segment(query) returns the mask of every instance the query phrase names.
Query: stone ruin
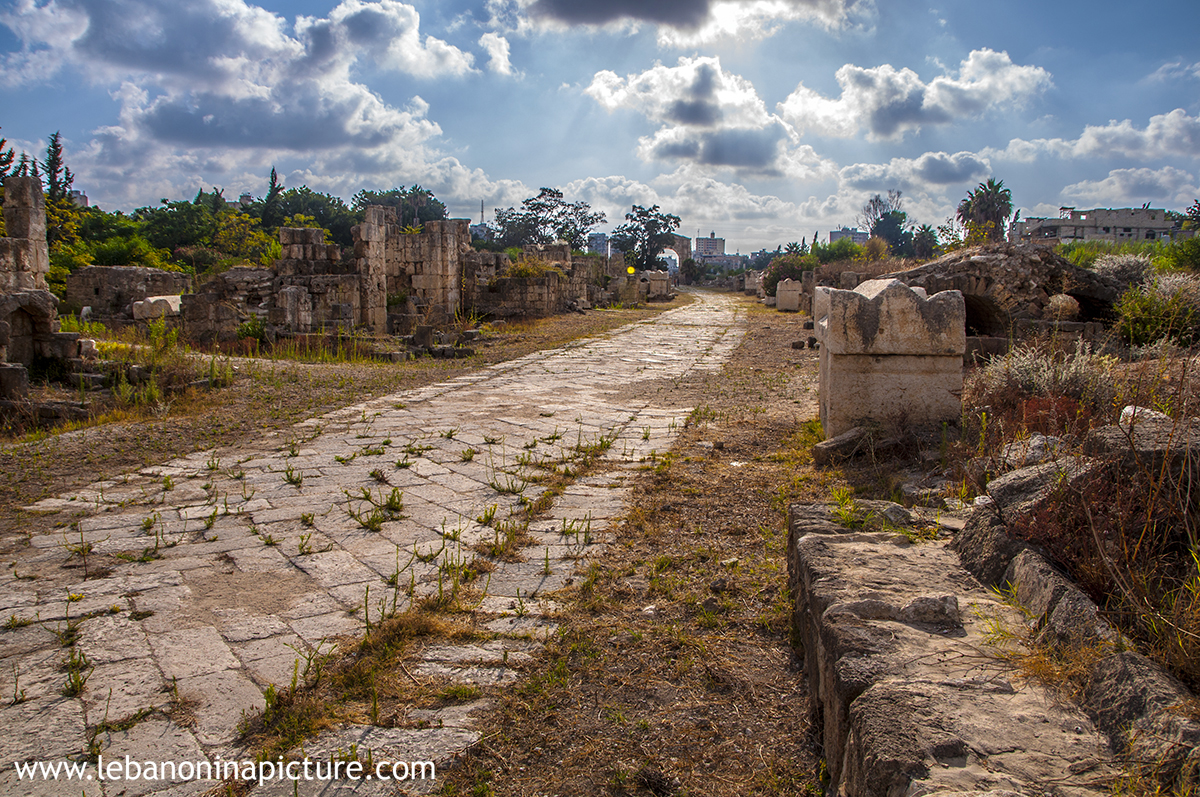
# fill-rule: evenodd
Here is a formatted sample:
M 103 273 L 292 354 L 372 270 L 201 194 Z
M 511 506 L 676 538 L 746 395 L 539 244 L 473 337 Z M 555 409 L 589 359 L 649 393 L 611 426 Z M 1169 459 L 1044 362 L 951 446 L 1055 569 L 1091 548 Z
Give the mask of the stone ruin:
M 832 439 L 866 422 L 881 422 L 896 426 L 957 422 L 961 414 L 962 360 L 965 344 L 965 305 L 962 293 L 951 289 L 927 298 L 923 289 L 910 287 L 895 279 L 870 280 L 851 290 L 817 287 L 814 312 L 816 335 L 820 343 L 819 370 L 819 414 L 826 437 Z
M 1124 287 L 1115 280 L 1075 266 L 1048 247 L 1029 244 L 993 244 L 956 251 L 911 270 L 883 275 L 926 290 L 928 294 L 949 290 L 960 291 L 964 297 L 969 350 L 990 354 L 1003 354 L 1012 339 L 1042 332 L 1051 332 L 1064 338 L 1092 340 L 1101 336 Z M 1076 320 L 1065 317 L 1059 309 L 1065 306 L 1078 307 Z
M 284 255 L 269 268 L 234 268 L 207 281 L 182 299 L 182 322 L 188 335 L 198 340 L 235 338 L 240 325 L 256 317 L 275 331 L 300 334 L 339 329 L 363 329 L 376 334 L 406 334 L 421 326 L 446 324 L 463 311 L 499 318 L 518 316 L 540 317 L 588 307 L 607 301 L 644 301 L 645 289 L 626 277 L 621 257 L 573 256 L 567 244 L 526 248 L 526 255 L 555 267 L 538 277 L 514 278 L 503 275 L 510 264 L 507 254 L 475 251 L 471 248 L 468 220 L 458 219 L 427 222 L 420 233 L 405 232 L 393 208 L 368 206 L 363 224 L 353 227 L 354 247 L 344 255 L 336 245 L 326 244 L 321 229 L 280 228 L 279 234 Z
M 5 196 L 3 210 L 7 236 L 0 239 L 0 403 L 7 407 L 29 395 L 29 368 L 52 363 L 59 369 L 82 366 L 81 354 L 94 355 L 94 341 L 81 341 L 78 334 L 60 332 L 57 311 L 58 300 L 49 292 L 46 278 L 49 268 L 44 199 L 39 178 L 9 176 L 4 181 Z
M 191 288 L 191 278 L 186 274 L 151 268 L 120 266 L 93 266 L 77 269 L 67 276 L 64 306 L 74 312 L 83 312 L 83 308 L 92 308 L 85 315 L 111 326 L 120 326 L 131 321 L 140 320 L 134 309 L 136 303 L 167 296 L 178 296 Z M 163 315 L 161 308 L 156 315 Z

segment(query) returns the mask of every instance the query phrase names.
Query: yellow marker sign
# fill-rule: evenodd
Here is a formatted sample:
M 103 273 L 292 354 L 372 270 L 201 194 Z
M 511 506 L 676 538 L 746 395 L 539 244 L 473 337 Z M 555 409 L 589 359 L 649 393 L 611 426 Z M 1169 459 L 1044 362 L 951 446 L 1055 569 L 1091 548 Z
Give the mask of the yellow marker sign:
M 636 269 L 632 266 L 627 267 L 627 273 L 631 275 L 635 274 Z

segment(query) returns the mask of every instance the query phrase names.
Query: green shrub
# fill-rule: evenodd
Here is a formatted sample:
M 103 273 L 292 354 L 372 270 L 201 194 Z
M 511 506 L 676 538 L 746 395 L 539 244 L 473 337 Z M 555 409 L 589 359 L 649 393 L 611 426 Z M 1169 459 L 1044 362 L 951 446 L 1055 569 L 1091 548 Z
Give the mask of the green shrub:
M 267 344 L 266 327 L 265 321 L 260 316 L 253 316 L 237 328 L 237 336 L 239 340 L 248 339 L 257 340 L 261 346 Z
M 769 296 L 774 296 L 779 282 L 784 279 L 800 280 L 804 271 L 815 270 L 820 263 L 814 255 L 785 254 L 774 258 L 764 273 L 762 285 L 764 292 Z
M 1130 255 L 1146 257 L 1152 259 L 1164 256 L 1172 244 L 1160 241 L 1126 241 L 1122 242 L 1093 240 L 1091 241 L 1075 241 L 1058 245 L 1055 251 L 1074 265 L 1083 268 L 1091 268 L 1102 255 Z
M 1187 239 L 1174 242 L 1169 246 L 1163 256 L 1165 264 L 1168 268 L 1179 270 L 1200 271 L 1200 236 L 1194 236 Z
M 1187 274 L 1160 274 L 1150 285 L 1132 288 L 1123 295 L 1117 304 L 1118 328 L 1123 341 L 1134 346 L 1145 346 L 1166 339 L 1183 346 L 1189 346 L 1200 340 L 1200 278 Z
M 524 257 L 511 263 L 502 276 L 507 277 L 521 279 L 539 278 L 552 274 L 565 278 L 565 273 L 558 267 L 536 257 Z

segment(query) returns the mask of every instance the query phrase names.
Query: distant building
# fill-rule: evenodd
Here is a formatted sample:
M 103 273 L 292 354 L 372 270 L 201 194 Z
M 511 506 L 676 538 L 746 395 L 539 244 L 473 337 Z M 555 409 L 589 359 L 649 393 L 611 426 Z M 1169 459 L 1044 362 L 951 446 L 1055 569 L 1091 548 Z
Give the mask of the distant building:
M 736 254 L 722 254 L 718 255 L 713 255 L 703 256 L 696 258 L 698 262 L 702 263 L 706 266 L 717 266 L 721 271 L 725 272 L 747 268 L 749 264 L 749 257 L 744 255 Z
M 693 250 L 693 256 L 697 259 L 713 256 L 721 256 L 725 255 L 725 239 L 716 237 L 713 230 L 708 238 L 696 238 Z
M 610 247 L 609 238 L 606 233 L 592 233 L 588 235 L 587 244 L 587 250 L 589 253 L 600 254 L 606 256 L 610 255 Z
M 85 208 L 89 208 L 89 200 L 85 193 L 79 190 L 70 190 L 67 196 L 76 207 Z
M 238 202 L 241 208 L 247 208 L 254 203 L 254 196 L 248 192 L 245 192 L 240 195 Z
M 856 228 L 842 226 L 840 229 L 830 231 L 829 236 L 829 243 L 832 244 L 836 241 L 842 238 L 850 238 L 852 242 L 858 245 L 864 245 L 870 237 L 870 233 L 866 231 L 860 231 Z
M 492 241 L 492 229 L 485 223 L 473 224 L 469 226 L 469 230 L 472 240 L 481 239 L 487 241 Z
M 1094 240 L 1116 242 L 1170 239 L 1174 223 L 1167 218 L 1165 209 L 1138 208 L 1077 210 L 1072 207 L 1062 207 L 1057 218 L 1044 218 L 1034 217 L 1014 222 L 1009 227 L 1009 241 L 1014 242 L 1055 244 L 1065 242 Z

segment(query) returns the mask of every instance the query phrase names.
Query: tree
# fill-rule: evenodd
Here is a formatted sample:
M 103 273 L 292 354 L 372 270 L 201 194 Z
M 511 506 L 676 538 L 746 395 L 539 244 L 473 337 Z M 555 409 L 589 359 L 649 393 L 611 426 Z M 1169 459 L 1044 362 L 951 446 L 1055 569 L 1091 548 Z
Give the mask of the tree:
M 812 254 L 787 253 L 773 259 L 763 276 L 762 287 L 767 296 L 775 296 L 778 283 L 784 279 L 801 280 L 804 271 L 814 270 L 818 267 L 819 263 L 816 257 Z
M 6 150 L 4 148 L 7 143 L 6 138 L 0 137 L 0 181 L 8 175 L 15 159 L 15 152 L 11 147 Z
M 414 183 L 409 189 L 395 188 L 381 192 L 361 190 L 352 199 L 353 208 L 360 213 L 369 205 L 379 205 L 396 208 L 398 212 L 398 221 L 401 226 L 409 225 L 414 226 L 447 218 L 447 207 L 431 192 Z
M 311 217 L 316 220 L 316 225 L 330 232 L 333 242 L 341 246 L 353 246 L 352 227 L 362 221 L 362 212 L 353 210 L 339 197 L 313 191 L 305 185 L 298 188 L 288 189 L 280 195 L 280 212 L 284 217 L 302 215 Z
M 1187 220 L 1190 222 L 1189 229 L 1200 229 L 1200 200 L 1194 200 L 1191 206 L 1189 206 L 1186 212 Z M 9 157 L 11 162 L 11 150 L 9 150 Z M 0 141 L 0 147 L 3 147 L 3 141 Z
M 791 241 L 793 242 L 788 242 L 784 248 L 784 253 L 791 255 L 799 255 L 805 253 L 805 249 L 799 242 Z
M 615 230 L 610 240 L 613 246 L 626 254 L 627 261 L 639 270 L 651 270 L 659 267 L 659 254 L 673 243 L 674 231 L 681 225 L 681 219 L 675 215 L 662 213 L 658 205 L 654 205 L 650 208 L 634 205 L 629 213 L 624 214 L 627 222 Z
M 936 231 L 928 224 L 924 224 L 917 228 L 913 236 L 913 251 L 915 257 L 925 260 L 931 259 L 935 256 L 938 246 L 938 240 Z
M 596 226 L 605 222 L 607 218 L 603 212 L 593 212 L 589 204 L 582 201 L 568 203 L 564 201 L 562 192 L 556 189 L 543 187 L 537 196 L 523 200 L 521 210 L 511 207 L 505 210 L 496 209 L 496 221 L 499 241 L 506 246 L 518 246 L 526 244 L 548 244 L 556 240 L 564 240 L 575 250 L 585 249 L 588 235 Z
M 263 228 L 270 229 L 278 227 L 282 223 L 283 215 L 280 210 L 280 198 L 284 188 L 278 177 L 276 170 L 273 166 L 270 174 L 268 191 L 262 202 L 260 218 Z
M 690 285 L 697 283 L 703 278 L 704 272 L 703 268 L 696 262 L 694 258 L 686 258 L 680 265 L 680 276 L 684 284 Z
M 49 138 L 45 159 L 42 163 L 47 185 L 46 198 L 49 203 L 67 199 L 71 187 L 73 183 L 74 175 L 64 163 L 60 132 L 56 131 Z
M 907 214 L 900 210 L 892 210 L 882 215 L 870 230 L 872 236 L 887 241 L 888 248 L 893 255 L 905 257 L 913 255 L 913 234 L 910 229 L 911 225 L 907 218 Z
M 993 225 L 987 231 L 987 239 L 994 242 L 1005 241 L 1006 226 L 1012 211 L 1012 202 L 1011 191 L 1003 186 L 1003 182 L 989 178 L 985 183 L 981 183 L 962 200 L 957 209 L 956 216 L 968 230 L 980 228 L 989 223 Z
M 873 195 L 862 208 L 856 222 L 860 228 L 873 232 L 874 228 L 884 216 L 892 212 L 901 211 L 903 202 L 902 197 L 902 191 L 893 189 L 888 191 L 886 199 L 878 194 Z

